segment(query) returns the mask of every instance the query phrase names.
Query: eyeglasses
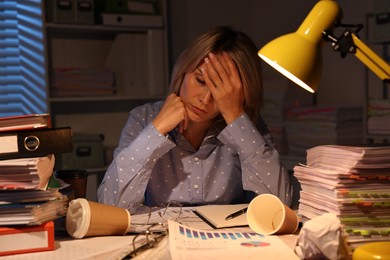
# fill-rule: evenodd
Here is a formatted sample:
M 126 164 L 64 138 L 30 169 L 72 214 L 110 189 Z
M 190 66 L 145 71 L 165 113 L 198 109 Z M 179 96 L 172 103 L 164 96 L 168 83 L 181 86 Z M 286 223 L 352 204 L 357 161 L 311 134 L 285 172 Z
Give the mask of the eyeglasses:
M 132 214 L 132 220 L 131 220 L 133 228 L 134 229 L 130 232 L 137 233 L 140 231 L 147 231 L 148 226 L 156 224 L 162 223 L 166 224 L 168 220 L 178 221 L 182 213 L 182 205 L 178 202 L 172 201 L 164 205 L 150 207 L 144 204 L 134 205 L 131 210 Z

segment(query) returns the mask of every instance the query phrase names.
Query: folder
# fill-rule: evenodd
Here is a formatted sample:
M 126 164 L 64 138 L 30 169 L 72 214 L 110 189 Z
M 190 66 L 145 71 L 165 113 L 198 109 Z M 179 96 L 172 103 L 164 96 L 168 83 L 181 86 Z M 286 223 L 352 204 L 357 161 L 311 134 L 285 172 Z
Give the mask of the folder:
M 0 238 L 2 241 L 0 248 L 0 256 L 17 254 L 24 253 L 46 251 L 55 249 L 54 224 L 52 220 L 41 225 L 35 226 L 20 226 L 4 227 L 0 227 Z
M 73 148 L 72 131 L 70 127 L 64 127 L 60 128 L 50 128 L 31 130 L 8 132 L 0 132 L 0 160 L 42 156 L 59 153 L 72 152 Z

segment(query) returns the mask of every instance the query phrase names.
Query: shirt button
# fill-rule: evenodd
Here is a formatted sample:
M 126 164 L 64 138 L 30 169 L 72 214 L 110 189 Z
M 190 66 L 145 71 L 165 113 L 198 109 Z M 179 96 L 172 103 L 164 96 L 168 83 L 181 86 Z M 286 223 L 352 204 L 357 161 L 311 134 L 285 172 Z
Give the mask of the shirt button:
M 196 157 L 194 159 L 196 162 L 200 160 L 198 159 L 200 158 Z
M 196 183 L 193 187 L 196 189 L 199 187 Z

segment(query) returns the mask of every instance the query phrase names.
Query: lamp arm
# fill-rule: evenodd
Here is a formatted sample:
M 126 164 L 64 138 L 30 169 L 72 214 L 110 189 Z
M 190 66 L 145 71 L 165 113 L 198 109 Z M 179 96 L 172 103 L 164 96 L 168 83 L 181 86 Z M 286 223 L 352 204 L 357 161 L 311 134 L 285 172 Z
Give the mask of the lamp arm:
M 327 41 L 331 42 L 334 50 L 341 53 L 340 54 L 343 59 L 347 54 L 351 53 L 355 55 L 358 59 L 372 71 L 383 81 L 390 83 L 390 65 L 386 62 L 356 36 L 356 34 L 348 30 L 346 30 L 341 37 L 337 38 L 328 31 L 323 31 L 323 38 Z
M 374 52 L 354 34 L 352 32 L 352 38 L 356 48 L 355 56 L 363 63 L 372 71 L 383 81 L 390 83 L 390 65 Z

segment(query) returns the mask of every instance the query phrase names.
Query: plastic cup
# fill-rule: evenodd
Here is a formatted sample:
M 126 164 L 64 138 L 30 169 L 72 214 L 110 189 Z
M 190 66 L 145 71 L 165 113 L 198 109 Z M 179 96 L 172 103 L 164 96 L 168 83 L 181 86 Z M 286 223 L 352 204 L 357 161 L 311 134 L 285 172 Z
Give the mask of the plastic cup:
M 129 231 L 131 223 L 131 216 L 127 209 L 107 205 L 80 198 L 70 201 L 66 217 L 66 228 L 69 235 L 75 238 L 91 237 L 96 236 L 124 235 Z
M 259 234 L 267 235 L 278 234 L 276 235 L 285 234 L 292 234 L 297 230 L 299 221 L 297 214 L 287 206 L 277 197 L 271 194 L 261 194 L 256 197 L 249 203 L 247 213 L 247 220 L 249 225 L 252 230 Z

